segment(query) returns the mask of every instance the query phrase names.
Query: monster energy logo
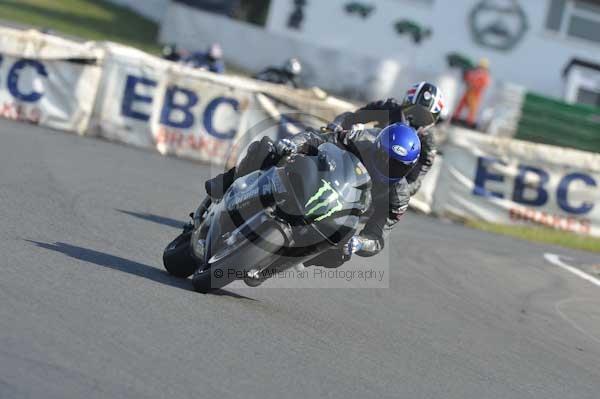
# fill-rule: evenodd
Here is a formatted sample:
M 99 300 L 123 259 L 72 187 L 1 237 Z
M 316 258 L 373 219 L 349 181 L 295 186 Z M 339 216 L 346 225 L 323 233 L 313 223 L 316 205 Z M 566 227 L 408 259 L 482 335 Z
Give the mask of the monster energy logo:
M 307 212 L 307 216 L 314 214 L 318 210 L 322 208 L 327 209 L 328 205 L 335 203 L 336 205 L 333 207 L 325 214 L 316 218 L 315 221 L 320 221 L 343 209 L 343 206 L 339 199 L 340 195 L 331 185 L 330 183 L 322 179 L 321 180 L 323 184 L 315 194 L 308 201 L 305 206 L 307 209 L 311 204 L 315 203 L 312 208 Z M 322 198 L 321 202 L 316 203 L 315 202 Z M 328 196 L 327 193 L 331 193 Z M 323 198 L 326 194 L 327 196 Z

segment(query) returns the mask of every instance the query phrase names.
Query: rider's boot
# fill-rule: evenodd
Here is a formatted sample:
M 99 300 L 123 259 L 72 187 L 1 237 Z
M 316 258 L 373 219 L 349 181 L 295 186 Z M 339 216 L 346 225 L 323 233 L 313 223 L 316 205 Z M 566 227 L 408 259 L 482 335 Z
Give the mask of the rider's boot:
M 209 208 L 212 203 L 212 198 L 209 196 L 207 196 L 202 202 L 199 207 L 198 210 L 199 215 L 204 215 L 204 214 Z M 193 213 L 191 216 L 193 217 Z

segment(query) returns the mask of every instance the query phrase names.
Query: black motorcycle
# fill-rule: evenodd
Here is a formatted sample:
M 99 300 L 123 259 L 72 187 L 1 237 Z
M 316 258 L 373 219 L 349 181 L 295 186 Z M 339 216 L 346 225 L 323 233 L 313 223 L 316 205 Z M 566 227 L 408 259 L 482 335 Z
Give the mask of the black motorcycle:
M 191 276 L 195 291 L 204 292 L 223 287 L 239 278 L 251 286 L 256 286 L 277 273 L 298 264 L 309 262 L 329 250 L 341 247 L 356 231 L 360 217 L 369 209 L 371 201 L 371 179 L 365 167 L 357 157 L 331 143 L 319 145 L 318 153 L 314 155 L 294 154 L 283 158 L 278 165 L 266 170 L 256 171 L 237 179 L 225 193 L 223 199 L 208 206 L 200 206 L 192 216 L 193 222 L 184 227 L 184 231 L 166 247 L 163 256 L 164 266 L 171 275 L 184 278 Z

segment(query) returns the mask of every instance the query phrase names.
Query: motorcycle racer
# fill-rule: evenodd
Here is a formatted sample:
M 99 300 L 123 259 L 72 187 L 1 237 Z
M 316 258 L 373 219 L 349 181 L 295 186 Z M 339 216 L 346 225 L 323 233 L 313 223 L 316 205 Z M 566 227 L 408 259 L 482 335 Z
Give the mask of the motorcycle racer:
M 321 144 L 332 143 L 354 154 L 363 162 L 372 180 L 371 196 L 372 200 L 372 212 L 365 226 L 359 234 L 351 238 L 341 251 L 331 250 L 311 261 L 310 265 L 316 264 L 331 267 L 339 266 L 350 258 L 353 253 L 365 257 L 376 255 L 383 249 L 385 237 L 406 211 L 410 197 L 408 182 L 405 177 L 417 163 L 421 149 L 421 143 L 415 130 L 405 124 L 397 123 L 382 129 L 365 129 L 363 125 L 356 125 L 350 130 L 339 130 L 335 132 L 319 132 L 311 130 L 274 143 L 266 136 L 260 142 L 255 142 L 248 148 L 248 155 L 242 159 L 238 166 L 206 182 L 206 191 L 212 199 L 219 199 L 236 178 L 259 169 L 266 169 L 276 164 L 284 156 L 296 153 L 314 155 Z

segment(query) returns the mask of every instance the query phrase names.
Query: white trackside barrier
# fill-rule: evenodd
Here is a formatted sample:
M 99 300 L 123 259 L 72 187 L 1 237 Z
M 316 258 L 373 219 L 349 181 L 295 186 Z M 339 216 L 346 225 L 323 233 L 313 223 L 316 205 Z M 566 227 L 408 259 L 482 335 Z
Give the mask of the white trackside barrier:
M 234 158 L 240 145 L 245 146 L 250 139 L 246 132 L 252 131 L 253 136 L 268 135 L 275 138 L 281 121 L 288 113 L 297 114 L 299 110 L 322 120 L 321 125 L 341 112 L 355 108 L 352 104 L 309 90 L 296 90 L 240 77 L 218 75 L 166 61 L 131 48 L 111 43 L 102 44 L 106 52 L 104 70 L 94 118 L 94 133 L 105 138 L 147 148 L 156 148 L 159 152 L 213 163 L 221 166 Z
M 160 80 L 170 64 L 166 61 L 129 47 L 111 43 L 105 43 L 101 46 L 106 52 L 105 61 L 92 124 L 93 128 L 91 133 L 115 141 L 150 149 L 155 147 L 154 141 L 150 131 L 150 122 L 154 101 L 158 94 L 156 90 Z
M 0 28 L 0 116 L 6 118 L 84 134 L 87 129 L 91 117 L 101 72 L 100 66 L 104 52 L 96 48 L 90 43 L 80 44 L 52 36 L 42 34 L 36 31 L 20 31 L 12 29 Z
M 449 135 L 449 142 L 444 148 L 444 162 L 434 195 L 433 209 L 435 213 L 453 215 L 505 224 L 535 224 L 600 237 L 600 155 L 586 152 L 504 138 L 491 137 L 462 129 L 453 129 Z
M 286 115 L 291 113 L 300 120 L 294 122 L 311 126 L 324 123 L 340 113 L 355 108 L 352 104 L 330 97 L 317 90 L 296 90 L 240 77 L 218 75 L 193 69 L 160 59 L 133 48 L 113 43 L 78 43 L 62 38 L 37 32 L 0 28 L 0 116 L 83 134 L 100 136 L 107 139 L 192 159 L 207 161 L 219 165 L 234 161 L 240 146 L 245 147 L 253 138 L 246 133 L 250 130 L 254 136 L 266 134 L 274 138 L 279 136 L 288 124 Z
M 423 180 L 418 192 L 412 196 L 409 203 L 410 207 L 426 214 L 432 213 L 433 209 L 432 210 L 435 192 L 440 174 L 443 167 L 443 156 L 437 156 L 433 165 Z

